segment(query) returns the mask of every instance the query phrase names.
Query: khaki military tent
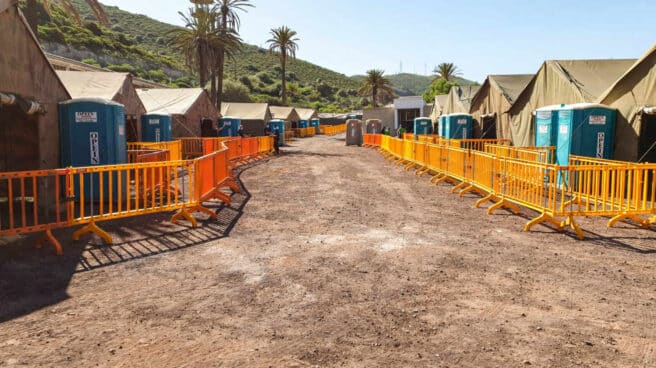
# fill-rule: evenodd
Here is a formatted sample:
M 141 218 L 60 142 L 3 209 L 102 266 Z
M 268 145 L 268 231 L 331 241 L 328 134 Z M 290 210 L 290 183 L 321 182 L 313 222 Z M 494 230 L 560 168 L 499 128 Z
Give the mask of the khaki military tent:
M 27 22 L 14 2 L 1 1 L 0 6 L 0 44 L 3 48 L 0 52 L 0 172 L 55 168 L 60 166 L 59 128 L 58 121 L 58 103 L 70 99 L 69 94 L 46 58 Z
M 221 114 L 226 117 L 231 117 L 240 118 L 245 134 L 253 136 L 260 136 L 264 135 L 265 127 L 272 118 L 268 103 L 227 103 L 222 103 Z
M 508 111 L 510 122 L 510 128 L 513 144 L 517 146 L 529 146 L 534 144 L 533 119 L 533 112 L 539 108 L 551 105 L 580 103 L 597 101 L 603 92 L 608 88 L 635 63 L 635 59 L 619 59 L 615 60 L 570 60 L 546 61 Z
M 445 115 L 457 113 L 469 113 L 472 100 L 480 88 L 480 86 L 456 86 L 452 87 L 447 97 L 445 105 L 441 115 Z
M 317 111 L 313 109 L 303 108 L 295 108 L 300 120 L 305 120 L 318 119 L 319 117 L 318 113 Z
M 618 109 L 618 116 L 616 134 L 615 159 L 629 161 L 656 162 L 656 44 L 607 90 L 601 96 L 597 102 Z
M 132 76 L 128 73 L 120 73 L 97 71 L 56 71 L 72 98 L 99 98 L 116 102 L 124 105 L 126 116 L 127 141 L 138 141 L 140 136 L 140 122 L 141 116 L 147 111 L 139 98 L 136 90 L 133 84 Z
M 508 115 L 504 113 L 511 107 L 515 100 L 526 87 L 534 75 L 490 75 L 486 79 L 476 95 L 472 98 L 470 112 L 475 120 L 474 125 L 474 137 L 492 138 L 494 137 L 507 139 L 511 138 Z
M 444 94 L 446 95 L 439 95 L 435 96 L 433 107 L 431 112 L 430 117 L 433 122 L 433 123 L 437 123 L 439 119 L 439 117 L 443 114 L 444 108 L 446 105 L 448 100 L 449 94 Z
M 282 120 L 285 121 L 287 129 L 296 128 L 297 124 L 300 120 L 300 117 L 296 110 L 292 107 L 274 106 L 270 106 L 269 109 L 271 113 L 272 119 Z
M 148 113 L 172 114 L 173 118 L 173 138 L 186 137 L 192 137 L 201 136 L 201 127 L 203 119 L 210 119 L 216 121 L 221 116 L 212 102 L 210 97 L 206 90 L 199 88 L 183 88 L 179 89 L 138 89 L 137 92 Z

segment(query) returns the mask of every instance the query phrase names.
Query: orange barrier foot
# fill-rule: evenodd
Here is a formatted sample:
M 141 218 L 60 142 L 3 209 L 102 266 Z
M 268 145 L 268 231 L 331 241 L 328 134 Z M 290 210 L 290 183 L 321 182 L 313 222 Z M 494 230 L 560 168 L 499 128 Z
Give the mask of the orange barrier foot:
M 459 192 L 459 197 L 464 197 L 467 193 L 474 192 L 475 192 L 483 196 L 489 195 L 488 194 L 488 193 L 477 187 L 473 185 L 470 185 L 468 186 Z
M 518 206 L 504 199 L 501 199 L 500 201 L 488 208 L 487 213 L 489 215 L 493 215 L 495 211 L 499 209 L 504 208 L 511 210 L 514 214 L 519 214 L 520 210 Z
M 582 230 L 578 224 L 576 222 L 573 215 L 569 215 L 567 219 L 564 224 L 566 226 L 570 226 L 577 234 L 577 238 L 580 240 L 584 240 L 584 235 Z
M 433 184 L 438 185 L 448 180 L 448 176 L 444 175 L 441 175 L 434 177 L 432 181 Z
M 57 255 L 59 256 L 63 255 L 63 249 L 61 245 L 58 240 L 54 237 L 50 228 L 47 228 L 44 233 L 43 237 L 37 241 L 36 245 L 37 249 L 41 249 L 42 248 L 44 244 L 49 244 L 54 247 Z
M 193 207 L 188 211 L 192 214 L 198 212 L 203 213 L 209 216 L 211 219 L 216 220 L 218 217 L 216 213 L 212 211 L 201 205 L 198 205 Z
M 531 231 L 532 227 L 536 225 L 541 224 L 545 222 L 549 222 L 556 227 L 558 231 L 563 231 L 565 226 L 566 226 L 566 222 L 562 222 L 558 221 L 554 218 L 546 213 L 542 213 L 541 215 L 535 218 L 530 221 L 525 225 L 523 230 L 527 232 Z M 575 222 L 572 223 L 576 224 Z
M 107 244 L 112 244 L 113 242 L 111 235 L 106 232 L 99 227 L 97 225 L 94 221 L 89 224 L 73 233 L 73 240 L 78 241 L 83 234 L 89 233 L 93 233 L 100 237 Z
M 627 220 L 631 220 L 637 223 L 641 228 L 645 229 L 650 228 L 653 219 L 644 219 L 636 215 L 624 213 L 614 217 L 609 221 L 607 226 L 610 228 L 614 227 L 617 223 L 623 221 Z
M 488 194 L 488 195 L 479 200 L 475 203 L 475 207 L 478 208 L 479 208 L 484 204 L 488 202 L 497 200 L 499 199 L 495 196 L 491 194 Z
M 231 189 L 236 193 L 240 193 L 241 191 L 241 190 L 238 184 L 234 178 L 228 178 L 230 179 L 226 180 L 225 185 L 229 187 Z
M 417 164 L 410 162 L 412 163 L 408 163 L 405 167 L 405 170 L 408 171 L 412 170 L 416 165 Z
M 461 183 L 457 185 L 453 188 L 452 187 L 451 193 L 455 193 L 463 189 L 470 185 L 469 184 L 465 182 L 461 182 Z
M 171 223 L 176 224 L 181 220 L 185 219 L 191 223 L 193 228 L 197 228 L 199 226 L 198 225 L 197 221 L 187 209 L 184 205 L 177 213 L 173 215 L 171 219 Z

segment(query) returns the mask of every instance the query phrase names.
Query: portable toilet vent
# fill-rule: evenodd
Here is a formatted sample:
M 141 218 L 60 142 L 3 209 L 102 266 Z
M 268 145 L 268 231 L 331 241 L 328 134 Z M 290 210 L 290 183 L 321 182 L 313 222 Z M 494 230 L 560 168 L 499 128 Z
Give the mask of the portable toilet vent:
M 473 137 L 473 119 L 471 115 L 467 114 L 451 114 L 445 116 L 444 138 L 449 139 L 469 139 Z
M 378 119 L 368 119 L 366 122 L 366 133 L 369 134 L 381 134 L 382 132 L 383 127 L 382 125 L 382 121 Z
M 282 120 L 271 120 L 269 123 L 269 128 L 272 132 L 274 134 L 278 134 L 279 144 L 279 145 L 283 146 L 286 145 L 285 132 L 285 122 Z
M 300 120 L 298 124 L 299 129 L 304 129 L 309 127 L 309 121 L 307 120 Z
M 432 134 L 432 122 L 430 118 L 420 117 L 414 119 L 414 126 L 413 130 L 416 138 L 417 135 L 427 135 Z
M 346 131 L 346 145 L 348 146 L 353 145 L 362 146 L 363 142 L 363 135 L 362 124 L 361 120 L 351 119 L 346 122 L 347 133 Z
M 241 125 L 241 121 L 239 118 L 231 117 L 224 117 L 219 119 L 218 124 L 219 131 L 218 135 L 221 137 L 234 137 L 238 136 L 238 132 Z
M 171 115 L 152 113 L 152 114 L 141 115 L 142 135 L 141 140 L 145 142 L 166 142 L 172 140 L 172 124 L 173 120 Z
M 584 103 L 583 104 L 563 105 L 557 110 L 558 129 L 556 147 L 556 164 L 563 166 L 569 166 L 569 155 L 575 155 L 605 159 L 612 159 L 617 111 L 604 105 Z
M 125 164 L 127 159 L 125 125 L 126 119 L 123 105 L 111 101 L 100 99 L 74 99 L 59 103 L 59 116 L 61 163 L 63 167 L 87 167 L 105 165 Z M 109 189 L 110 178 L 104 174 L 84 174 L 90 176 L 89 182 L 85 182 L 84 189 L 85 200 L 93 201 L 108 200 L 111 191 L 114 199 L 118 199 L 118 177 L 113 177 L 113 188 Z M 74 181 L 75 198 L 80 198 L 80 189 L 79 176 L 75 175 Z M 100 198 L 100 175 L 104 175 L 103 198 Z M 122 192 L 126 190 L 126 185 L 120 185 Z
M 556 146 L 557 138 L 558 110 L 559 106 L 549 106 L 541 108 L 535 111 L 535 146 L 540 147 Z
M 310 120 L 310 126 L 315 128 L 316 131 L 315 134 L 320 134 L 320 119 L 316 118 Z

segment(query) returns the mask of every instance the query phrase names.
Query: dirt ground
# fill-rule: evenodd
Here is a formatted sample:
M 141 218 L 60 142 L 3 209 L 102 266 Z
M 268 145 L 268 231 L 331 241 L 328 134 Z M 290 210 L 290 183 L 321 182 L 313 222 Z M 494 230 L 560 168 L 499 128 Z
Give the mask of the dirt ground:
M 244 168 L 240 175 L 245 191 L 234 196 L 233 208 L 218 207 L 219 221 L 204 221 L 200 229 L 169 225 L 164 215 L 111 224 L 117 243 L 110 247 L 97 247 L 98 239 L 86 238 L 87 243 L 64 242 L 66 256 L 55 257 L 51 249 L 36 250 L 28 243 L 0 246 L 0 366 L 55 367 L 651 367 L 656 365 L 656 232 L 622 224 L 616 229 L 606 229 L 604 219 L 581 219 L 588 241 L 576 241 L 571 231 L 563 234 L 543 226 L 528 234 L 520 231 L 532 213 L 486 215 L 484 210 L 472 208 L 477 196 L 456 197 L 448 184 L 437 186 L 389 164 L 374 150 L 344 146 L 343 137 L 318 137 L 294 142 L 285 155 Z M 70 239 L 68 231 L 55 234 L 61 239 Z

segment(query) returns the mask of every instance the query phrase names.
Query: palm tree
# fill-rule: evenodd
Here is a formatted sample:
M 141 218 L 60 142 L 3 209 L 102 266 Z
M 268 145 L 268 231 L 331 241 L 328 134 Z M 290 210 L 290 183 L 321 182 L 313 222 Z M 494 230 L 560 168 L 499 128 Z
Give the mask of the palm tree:
M 455 77 L 461 76 L 462 74 L 456 65 L 452 63 L 442 63 L 435 67 L 433 71 L 436 75 L 434 81 L 438 79 L 443 79 L 448 82 L 448 81 L 452 81 Z
M 286 76 L 286 64 L 288 58 L 295 59 L 298 46 L 297 41 L 300 41 L 297 37 L 297 32 L 292 30 L 286 26 L 282 26 L 271 31 L 272 38 L 266 41 L 268 42 L 270 53 L 279 55 L 282 69 L 282 101 L 283 105 L 287 105 Z
M 226 39 L 231 32 L 237 35 L 241 24 L 238 12 L 241 11 L 246 12 L 248 7 L 254 7 L 249 0 L 216 0 L 216 7 L 219 17 L 219 22 L 218 27 L 221 38 Z M 235 44 L 224 42 L 224 45 L 218 48 L 212 75 L 212 85 L 213 97 L 219 110 L 222 102 L 224 75 L 224 71 L 226 56 L 231 57 L 241 48 L 241 43 Z
M 101 4 L 96 0 L 84 0 L 90 7 L 94 13 L 95 17 L 103 24 L 109 24 L 109 20 Z M 58 0 L 67 11 L 75 17 L 78 23 L 82 23 L 80 15 L 75 5 L 71 0 Z M 44 7 L 49 13 L 51 0 L 40 0 L 44 3 Z
M 361 87 L 358 92 L 363 96 L 370 96 L 373 108 L 378 107 L 378 98 L 384 96 L 390 96 L 394 95 L 390 80 L 384 77 L 384 70 L 373 69 L 368 71 Z

